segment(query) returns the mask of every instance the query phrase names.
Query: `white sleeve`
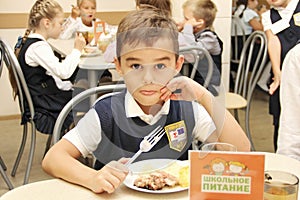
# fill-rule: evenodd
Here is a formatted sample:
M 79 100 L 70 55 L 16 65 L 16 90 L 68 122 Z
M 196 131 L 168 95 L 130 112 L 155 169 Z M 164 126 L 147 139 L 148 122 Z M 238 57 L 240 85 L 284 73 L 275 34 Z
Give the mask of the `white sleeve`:
M 194 139 L 203 142 L 216 130 L 216 127 L 212 119 L 204 107 L 198 103 L 194 102 L 193 103 L 193 107 L 195 119 L 195 126 L 193 132 Z
M 289 51 L 289 52 L 286 56 L 283 63 L 282 70 L 280 90 L 280 96 L 281 110 L 280 121 L 278 142 L 278 146 L 277 153 L 287 155 L 295 158 L 300 160 L 300 146 L 299 148 L 300 139 L 300 86 L 299 88 L 300 82 L 300 65 L 299 67 L 300 59 L 300 44 L 299 44 Z
M 261 14 L 263 27 L 264 27 L 264 31 L 271 29 L 272 24 L 270 16 L 270 10 L 267 10 L 267 11 Z
M 97 147 L 101 140 L 101 126 L 99 118 L 96 111 L 94 109 L 90 109 L 85 115 L 78 123 L 75 128 L 74 128 L 65 135 L 63 137 L 73 144 L 81 153 L 84 157 L 96 150 Z
M 37 66 L 39 65 L 46 69 L 50 75 L 52 74 L 62 79 L 66 79 L 70 77 L 73 73 L 77 67 L 80 61 L 81 52 L 79 50 L 75 49 L 72 50 L 71 54 L 68 55 L 63 62 L 59 62 L 59 59 L 55 56 L 53 51 L 50 45 L 45 41 L 40 41 L 34 43 L 30 45 L 26 52 L 25 59 L 26 63 L 31 66 Z
M 255 18 L 259 19 L 259 15 L 253 10 L 252 9 L 248 9 L 246 10 L 245 11 L 243 17 L 243 18 L 245 21 L 245 22 L 249 23 L 249 21 L 250 21 L 254 18 Z
M 77 30 L 78 30 L 79 24 L 78 20 L 76 20 L 70 16 L 66 19 L 66 20 L 63 25 L 63 30 L 60 35 L 60 39 L 69 39 L 76 36 L 74 35 Z

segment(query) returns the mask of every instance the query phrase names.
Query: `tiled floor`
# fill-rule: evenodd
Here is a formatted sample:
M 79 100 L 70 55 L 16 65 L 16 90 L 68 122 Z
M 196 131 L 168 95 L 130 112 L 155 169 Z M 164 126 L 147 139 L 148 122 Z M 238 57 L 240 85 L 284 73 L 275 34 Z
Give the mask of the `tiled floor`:
M 18 151 L 19 143 L 21 139 L 22 131 L 21 127 L 19 124 L 19 120 L 8 120 L 4 121 L 0 121 L 1 138 L 0 141 L 0 154 L 6 164 L 8 169 L 7 173 L 12 182 L 15 187 L 21 186 L 23 182 L 26 165 L 26 161 L 28 156 L 28 149 L 25 149 L 25 153 L 21 162 L 19 168 L 15 177 L 11 177 L 10 173 Z M 260 151 L 273 152 L 272 134 L 273 130 L 271 117 L 268 113 L 268 95 L 260 91 L 256 90 L 255 92 L 253 104 L 251 108 L 251 128 L 255 149 L 256 151 Z M 42 134 L 37 134 L 37 140 L 36 151 L 32 168 L 30 176 L 29 182 L 33 182 L 47 179 L 52 178 L 44 173 L 41 167 L 41 161 L 43 157 L 45 144 L 46 144 L 47 136 Z M 0 196 L 9 190 L 8 189 L 1 176 L 0 181 Z M 240 120 L 242 123 L 242 116 Z

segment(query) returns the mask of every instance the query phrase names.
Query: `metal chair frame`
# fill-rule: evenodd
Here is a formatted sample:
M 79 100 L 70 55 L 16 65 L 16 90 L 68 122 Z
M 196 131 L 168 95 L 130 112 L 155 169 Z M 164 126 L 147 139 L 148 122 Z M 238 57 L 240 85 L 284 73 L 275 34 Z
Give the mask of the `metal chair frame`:
M 242 50 L 236 78 L 234 90 L 234 93 L 239 95 L 244 98 L 247 102 L 245 114 L 246 133 L 251 143 L 253 151 L 254 147 L 251 135 L 249 118 L 250 120 L 250 108 L 254 90 L 259 79 L 262 73 L 266 63 L 267 57 L 267 39 L 265 33 L 261 31 L 254 31 L 249 37 L 246 41 Z M 252 72 L 250 72 L 251 60 L 253 56 L 253 52 L 254 46 L 257 41 L 261 42 L 260 43 L 259 50 L 255 62 L 253 66 Z M 238 120 L 238 110 L 234 108 L 234 113 L 237 120 Z
M 204 87 L 207 88 L 211 80 L 213 73 L 214 66 L 214 62 L 209 52 L 204 48 L 197 46 L 186 46 L 180 48 L 179 53 L 182 55 L 187 55 L 187 57 L 191 57 L 192 55 L 193 64 L 193 68 L 191 72 L 190 77 L 192 79 L 194 79 L 196 72 L 198 69 L 198 65 L 201 60 L 205 58 L 207 58 L 208 61 L 207 72 L 204 83 L 203 84 Z M 185 71 L 185 69 L 183 69 L 183 75 L 188 76 L 189 72 Z
M 0 38 L 0 45 L 3 50 L 3 57 L 7 67 L 9 69 L 11 68 L 14 76 L 16 80 L 18 91 L 19 91 L 18 96 L 18 100 L 21 113 L 22 117 L 25 111 L 24 104 L 24 100 L 26 100 L 28 104 L 30 112 L 30 119 L 29 123 L 31 124 L 31 140 L 28 160 L 24 178 L 24 184 L 28 183 L 30 172 L 32 165 L 34 154 L 36 142 L 36 129 L 35 124 L 33 120 L 35 112 L 33 104 L 30 93 L 21 68 L 17 59 L 12 49 L 8 43 L 4 39 Z M 27 123 L 23 125 L 23 133 L 22 140 L 20 145 L 18 154 L 12 170 L 11 174 L 14 178 L 21 159 L 23 154 L 27 138 L 28 128 Z
M 110 85 L 101 85 L 97 87 L 90 88 L 78 94 L 71 99 L 64 107 L 60 113 L 56 121 L 53 132 L 52 137 L 52 143 L 54 144 L 58 142 L 61 138 L 63 136 L 62 129 L 63 124 L 66 118 L 73 108 L 81 102 L 93 95 L 95 95 L 101 93 L 112 92 L 116 92 L 122 90 L 126 88 L 125 84 L 112 84 Z M 96 102 L 103 97 L 102 95 L 101 97 L 96 100 Z
M 4 180 L 10 190 L 14 188 L 14 186 L 12 184 L 5 171 L 7 170 L 7 168 L 1 156 L 0 157 L 0 173 Z M 4 53 L 3 55 L 4 50 L 3 47 L 0 44 L 0 77 L 1 77 L 3 66 Z
M 238 64 L 240 62 L 240 58 L 238 54 L 239 45 L 238 44 L 238 39 L 239 35 L 237 34 L 239 29 L 242 33 L 243 34 L 239 36 L 242 36 L 242 44 L 245 44 L 246 40 L 245 30 L 243 29 L 243 25 L 242 25 L 240 20 L 238 16 L 232 16 L 232 24 L 231 22 L 232 28 L 232 32 L 231 34 L 234 39 L 234 45 L 235 43 L 234 50 L 234 52 L 232 47 L 231 49 L 231 62 L 234 63 Z

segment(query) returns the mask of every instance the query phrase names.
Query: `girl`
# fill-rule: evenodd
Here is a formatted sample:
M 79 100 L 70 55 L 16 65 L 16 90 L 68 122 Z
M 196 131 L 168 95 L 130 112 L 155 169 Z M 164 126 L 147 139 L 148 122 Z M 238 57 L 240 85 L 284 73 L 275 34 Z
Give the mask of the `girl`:
M 32 98 L 35 110 L 35 114 L 34 119 L 37 130 L 43 133 L 52 134 L 53 128 L 58 115 L 66 103 L 72 98 L 73 88 L 72 82 L 69 80 L 72 75 L 76 75 L 76 69 L 80 60 L 81 52 L 85 45 L 85 41 L 82 35 L 76 36 L 73 49 L 70 55 L 67 56 L 63 62 L 59 62 L 47 41 L 50 38 L 57 39 L 62 31 L 62 25 L 64 20 L 63 16 L 64 16 L 62 7 L 55 0 L 37 0 L 30 11 L 28 24 L 29 26 L 22 39 L 21 44 L 16 46 L 16 55 L 20 64 Z M 29 121 L 30 114 L 28 110 L 22 118 L 22 123 Z M 11 80 L 15 98 L 18 93 L 14 79 Z M 64 129 L 68 128 L 72 121 L 72 117 L 70 116 L 65 123 Z

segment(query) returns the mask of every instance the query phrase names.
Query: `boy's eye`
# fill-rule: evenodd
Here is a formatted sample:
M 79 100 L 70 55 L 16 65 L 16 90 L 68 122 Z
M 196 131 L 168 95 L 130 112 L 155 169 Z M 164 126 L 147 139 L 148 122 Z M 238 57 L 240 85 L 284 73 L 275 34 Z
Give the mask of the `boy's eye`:
M 164 69 L 166 67 L 165 64 L 156 64 L 156 68 L 159 69 Z
M 135 70 L 140 69 L 142 68 L 142 65 L 138 64 L 132 64 L 131 67 L 133 69 L 137 69 Z

